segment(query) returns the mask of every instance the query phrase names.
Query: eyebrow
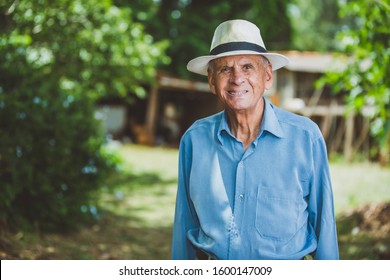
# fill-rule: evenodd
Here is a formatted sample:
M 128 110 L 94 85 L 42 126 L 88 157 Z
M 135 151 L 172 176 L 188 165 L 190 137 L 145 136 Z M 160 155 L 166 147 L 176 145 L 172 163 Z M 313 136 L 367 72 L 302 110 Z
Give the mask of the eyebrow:
M 256 63 L 251 61 L 252 62 L 248 62 L 240 63 L 239 62 L 238 67 L 252 66 L 256 65 Z M 219 65 L 215 68 L 218 69 L 228 68 L 232 68 L 235 66 L 233 65 L 231 66 L 226 64 L 226 63 Z

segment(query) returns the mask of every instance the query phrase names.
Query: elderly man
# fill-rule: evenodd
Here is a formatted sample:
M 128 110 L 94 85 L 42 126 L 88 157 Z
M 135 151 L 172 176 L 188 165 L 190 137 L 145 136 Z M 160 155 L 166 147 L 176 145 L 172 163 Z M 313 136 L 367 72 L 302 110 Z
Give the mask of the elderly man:
M 196 122 L 186 131 L 181 140 L 179 158 L 179 178 L 173 234 L 172 259 L 302 259 L 310 255 L 315 259 L 339 259 L 332 190 L 325 143 L 318 126 L 307 118 L 293 114 L 276 107 L 263 97 L 264 91 L 272 87 L 273 71 L 287 65 L 289 59 L 279 54 L 267 52 L 259 30 L 254 24 L 244 20 L 231 20 L 221 24 L 216 28 L 212 42 L 210 54 L 193 59 L 186 65 L 189 71 L 208 76 L 208 82 L 212 93 L 216 95 L 224 105 L 224 111 Z

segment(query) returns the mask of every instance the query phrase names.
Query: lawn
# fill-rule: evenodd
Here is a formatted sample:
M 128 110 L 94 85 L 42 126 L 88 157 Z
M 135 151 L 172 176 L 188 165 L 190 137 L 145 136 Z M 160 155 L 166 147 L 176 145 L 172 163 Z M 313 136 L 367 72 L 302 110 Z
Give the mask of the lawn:
M 96 224 L 83 226 L 79 231 L 65 234 L 47 234 L 36 232 L 18 232 L 3 238 L 0 248 L 0 258 L 31 259 L 169 259 L 177 179 L 177 149 L 158 147 L 154 148 L 135 145 L 123 145 L 116 148 L 123 159 L 122 172 L 110 181 L 102 194 L 100 202 L 100 219 Z M 342 259 L 390 259 L 390 217 L 384 215 L 390 211 L 383 212 L 387 204 L 380 204 L 390 201 L 390 170 L 371 163 L 356 163 L 350 164 L 340 161 L 330 164 L 334 191 L 340 246 L 340 255 Z M 383 219 L 381 227 L 371 224 L 373 216 L 375 221 Z M 372 208 L 362 208 L 369 204 Z
M 382 167 L 376 164 L 365 162 L 348 163 L 344 162 L 331 162 L 330 166 L 335 202 L 335 210 L 337 214 L 340 214 L 365 204 L 372 203 L 378 203 L 386 201 L 390 201 L 390 169 Z

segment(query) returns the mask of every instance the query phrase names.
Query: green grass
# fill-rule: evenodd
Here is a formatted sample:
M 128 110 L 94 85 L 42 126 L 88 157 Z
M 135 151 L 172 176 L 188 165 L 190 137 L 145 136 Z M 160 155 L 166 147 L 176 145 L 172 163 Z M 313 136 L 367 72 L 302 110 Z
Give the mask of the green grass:
M 127 145 L 120 148 L 119 152 L 123 160 L 123 174 L 114 180 L 114 184 L 110 190 L 103 195 L 101 206 L 105 209 L 112 211 L 119 214 L 126 215 L 130 213 L 135 220 L 134 224 L 151 227 L 160 226 L 168 227 L 172 226 L 177 183 L 177 150 L 165 148 L 152 148 L 143 146 Z
M 178 149 L 132 145 L 124 145 L 119 147 L 117 151 L 123 160 L 121 172 L 108 180 L 107 186 L 103 190 L 99 203 L 100 213 L 100 220 L 93 225 L 86 225 L 77 231 L 64 234 L 48 234 L 36 232 L 17 232 L 0 237 L 0 259 L 33 259 L 169 259 L 177 183 Z M 366 204 L 390 201 L 390 170 L 371 163 L 355 163 L 351 164 L 341 161 L 337 161 L 330 164 L 335 199 L 341 259 L 377 259 L 390 258 L 390 236 L 374 236 L 362 231 L 356 232 L 362 219 L 355 215 L 345 215 L 353 209 Z
M 382 167 L 374 163 L 362 162 L 358 163 L 336 162 L 331 162 L 330 166 L 335 202 L 335 210 L 337 214 L 341 213 L 365 204 L 372 203 L 376 203 L 386 201 L 390 201 L 390 171 L 389 167 Z

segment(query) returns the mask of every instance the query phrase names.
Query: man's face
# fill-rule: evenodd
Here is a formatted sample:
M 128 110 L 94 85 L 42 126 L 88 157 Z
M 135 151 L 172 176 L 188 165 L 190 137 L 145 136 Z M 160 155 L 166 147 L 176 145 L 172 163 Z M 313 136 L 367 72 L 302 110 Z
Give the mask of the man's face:
M 264 61 L 262 57 L 258 55 L 239 55 L 235 56 L 229 56 L 216 59 L 212 61 L 211 70 L 209 70 L 208 79 L 211 91 L 218 96 L 228 110 L 236 112 L 249 112 L 260 109 L 262 105 L 262 97 L 265 90 L 271 88 L 272 84 L 272 66 Z

